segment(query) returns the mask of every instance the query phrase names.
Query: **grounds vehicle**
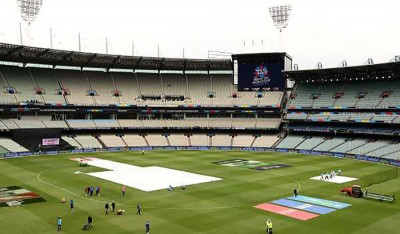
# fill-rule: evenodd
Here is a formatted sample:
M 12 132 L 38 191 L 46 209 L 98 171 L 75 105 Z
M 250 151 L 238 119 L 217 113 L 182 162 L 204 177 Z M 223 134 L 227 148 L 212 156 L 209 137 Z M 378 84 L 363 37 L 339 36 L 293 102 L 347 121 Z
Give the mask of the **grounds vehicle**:
M 363 192 L 360 185 L 354 185 L 351 187 L 346 187 L 341 189 L 341 192 L 344 193 L 344 192 L 349 196 L 359 198 L 363 197 L 365 198 L 374 199 L 380 201 L 387 201 L 391 202 L 395 201 L 395 196 L 393 195 L 386 195 L 378 193 L 370 192 L 369 192 L 366 190 Z

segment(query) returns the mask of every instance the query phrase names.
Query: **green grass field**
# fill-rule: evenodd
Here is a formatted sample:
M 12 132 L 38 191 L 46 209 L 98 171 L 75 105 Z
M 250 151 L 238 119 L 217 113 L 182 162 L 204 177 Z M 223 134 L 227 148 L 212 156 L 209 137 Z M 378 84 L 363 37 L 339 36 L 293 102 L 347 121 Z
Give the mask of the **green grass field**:
M 219 177 L 222 181 L 187 186 L 186 190 L 143 192 L 129 187 L 126 196 L 122 198 L 120 185 L 82 174 L 74 175 L 75 171 L 90 172 L 104 170 L 99 168 L 91 167 L 82 168 L 76 163 L 67 159 L 74 155 L 34 157 L 4 160 L 0 160 L 0 187 L 19 186 L 38 193 L 48 201 L 12 207 L 0 207 L 0 233 L 56 233 L 56 216 L 63 216 L 63 233 L 79 233 L 88 215 L 94 218 L 94 228 L 86 232 L 99 233 L 145 233 L 144 226 L 146 219 L 151 221 L 151 233 L 265 233 L 265 220 L 272 218 L 275 233 L 399 233 L 400 208 L 397 202 L 389 203 L 353 198 L 340 194 L 339 189 L 354 183 L 336 184 L 310 180 L 309 178 L 325 172 L 340 168 L 346 176 L 364 178 L 382 174 L 395 169 L 388 166 L 352 160 L 289 154 L 225 151 L 154 151 L 143 154 L 136 152 L 79 154 L 78 157 L 91 156 L 139 166 L 159 166 Z M 301 186 L 300 194 L 353 204 L 351 207 L 320 216 L 307 222 L 252 208 L 255 205 L 292 195 L 293 188 Z M 288 164 L 292 167 L 263 171 L 256 171 L 250 169 L 217 165 L 212 162 L 236 158 L 248 159 L 267 162 Z M 370 186 L 367 190 L 400 196 L 400 179 L 396 178 L 388 181 Z M 103 214 L 104 201 L 116 200 L 117 208 L 125 209 L 125 214 L 121 216 Z M 100 185 L 102 189 L 101 197 L 86 198 L 83 191 L 86 185 Z M 60 203 L 60 197 L 75 200 L 75 213 L 70 212 L 68 203 Z M 142 216 L 136 215 L 136 202 L 142 203 Z

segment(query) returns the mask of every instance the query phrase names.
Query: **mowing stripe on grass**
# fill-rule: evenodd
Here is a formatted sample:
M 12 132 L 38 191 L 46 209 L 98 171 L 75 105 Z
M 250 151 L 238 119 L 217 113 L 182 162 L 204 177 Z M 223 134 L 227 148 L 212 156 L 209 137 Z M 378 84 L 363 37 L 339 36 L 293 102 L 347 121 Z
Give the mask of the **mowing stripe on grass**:
M 294 209 L 268 203 L 263 203 L 265 204 L 260 204 L 255 206 L 255 208 L 268 211 L 282 215 L 300 220 L 305 221 L 314 218 L 318 217 L 319 215 L 303 211 L 301 211 Z
M 335 209 L 319 206 L 305 203 L 301 202 L 294 201 L 286 199 L 281 199 L 272 201 L 272 203 L 288 207 L 294 208 L 311 212 L 319 214 L 326 214 L 335 211 Z
M 291 200 L 298 201 L 323 206 L 338 209 L 342 209 L 351 206 L 351 204 L 344 203 L 328 200 L 317 198 L 310 197 L 306 196 L 299 195 L 296 197 L 295 198 L 294 196 L 286 198 Z

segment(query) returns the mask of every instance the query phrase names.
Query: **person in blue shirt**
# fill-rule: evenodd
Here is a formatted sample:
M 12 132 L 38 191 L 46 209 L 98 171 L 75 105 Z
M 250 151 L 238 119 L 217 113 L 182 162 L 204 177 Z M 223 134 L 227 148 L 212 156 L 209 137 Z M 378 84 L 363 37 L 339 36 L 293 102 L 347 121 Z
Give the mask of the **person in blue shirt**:
M 72 198 L 70 201 L 70 211 L 73 212 L 74 212 L 74 201 Z
M 61 231 L 62 224 L 62 220 L 60 215 L 57 219 L 57 231 Z
M 96 196 L 100 196 L 100 186 L 97 186 L 96 189 Z
M 146 234 L 149 234 L 150 230 L 150 222 L 148 221 L 147 220 L 145 224 Z

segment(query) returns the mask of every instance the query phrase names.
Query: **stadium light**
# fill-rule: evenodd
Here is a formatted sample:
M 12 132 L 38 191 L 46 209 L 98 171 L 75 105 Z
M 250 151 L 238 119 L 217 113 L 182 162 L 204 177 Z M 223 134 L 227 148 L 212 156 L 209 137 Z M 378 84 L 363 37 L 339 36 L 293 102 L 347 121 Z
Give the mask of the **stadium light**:
M 276 28 L 279 30 L 279 50 L 283 52 L 283 29 L 285 29 L 288 25 L 289 18 L 291 11 L 291 6 L 289 5 L 283 5 L 279 6 L 269 7 L 269 12 L 272 19 Z
M 280 30 L 278 31 L 282 32 L 283 29 L 287 27 L 291 10 L 291 6 L 289 5 L 280 5 L 282 6 L 278 6 L 270 7 L 269 10 L 270 14 L 272 18 L 276 28 Z
M 36 19 L 41 7 L 43 3 L 43 1 L 41 0 L 17 0 L 21 15 L 22 19 L 29 22 L 29 23 L 34 21 Z

